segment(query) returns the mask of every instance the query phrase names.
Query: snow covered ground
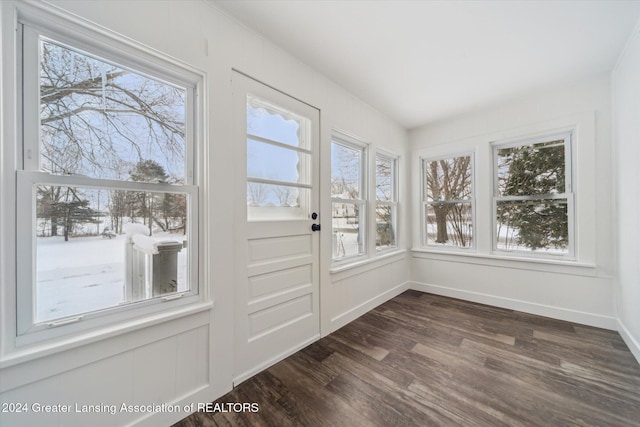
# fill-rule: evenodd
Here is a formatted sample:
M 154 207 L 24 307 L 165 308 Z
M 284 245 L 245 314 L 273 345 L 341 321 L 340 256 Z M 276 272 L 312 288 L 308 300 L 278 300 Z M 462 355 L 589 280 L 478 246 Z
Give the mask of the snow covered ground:
M 518 244 L 518 229 L 514 227 L 503 226 L 497 230 L 499 235 L 497 245 L 497 250 L 513 252 L 511 251 L 557 255 L 563 255 L 568 253 L 568 249 L 561 247 L 539 248 L 534 250 L 524 245 Z M 435 242 L 437 234 L 437 225 L 432 222 L 427 224 L 427 236 L 429 245 L 440 246 L 458 246 L 451 238 L 448 242 L 441 244 Z M 453 225 L 448 222 L 447 229 L 450 237 L 455 234 Z M 467 226 L 468 231 L 467 236 L 469 239 L 469 248 L 472 242 L 471 227 Z
M 37 238 L 37 256 L 36 313 L 36 323 L 43 322 L 116 306 L 124 302 L 125 270 L 125 248 L 126 236 L 119 235 L 111 239 L 106 239 L 100 236 L 92 237 L 75 237 L 64 243 L 64 237 Z M 187 249 L 182 249 L 178 255 L 178 284 L 180 291 L 186 288 L 186 275 Z M 182 241 L 183 235 L 165 234 L 154 236 L 160 240 L 175 240 Z

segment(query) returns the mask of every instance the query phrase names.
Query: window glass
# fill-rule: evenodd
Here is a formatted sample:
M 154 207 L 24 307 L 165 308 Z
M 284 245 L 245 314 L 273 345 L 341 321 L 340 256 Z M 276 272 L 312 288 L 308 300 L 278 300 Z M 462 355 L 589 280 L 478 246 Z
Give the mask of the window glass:
M 568 208 L 566 199 L 555 199 L 543 201 L 524 200 L 512 201 L 498 201 L 496 214 L 497 220 L 497 248 L 503 250 L 531 251 L 560 254 L 566 254 L 568 246 Z
M 120 304 L 188 290 L 186 235 L 188 196 L 180 194 L 37 185 L 35 189 L 36 197 L 36 230 L 36 323 L 67 317 L 106 308 L 116 307 Z
M 376 159 L 376 199 L 380 201 L 394 201 L 394 173 L 395 175 L 394 166 L 394 159 L 390 159 L 377 156 Z
M 396 217 L 397 207 L 396 184 L 396 159 L 385 155 L 378 154 L 376 157 L 376 209 L 375 213 L 376 227 L 376 250 L 380 251 L 385 249 L 392 248 L 397 246 L 396 237 Z
M 461 156 L 452 158 L 430 161 L 426 162 L 424 171 L 426 178 L 425 194 L 427 201 L 444 201 L 469 200 L 472 194 L 471 179 L 471 156 Z
M 354 203 L 332 203 L 332 224 L 333 246 L 333 256 L 334 260 L 365 254 L 363 227 L 364 222 L 363 217 L 364 213 L 361 205 Z
M 104 179 L 133 180 L 132 170 L 141 163 L 153 161 L 163 172 L 162 176 L 139 176 L 141 181 L 161 179 L 167 182 L 185 182 L 186 147 L 185 137 L 186 97 L 185 90 L 98 58 L 49 40 L 40 38 L 40 169 L 46 172 L 63 175 L 75 174 Z
M 396 221 L 396 206 L 389 204 L 376 204 L 376 248 L 379 250 L 397 246 L 396 239 L 395 223 Z
M 541 142 L 524 142 L 507 146 L 494 146 L 494 155 L 496 168 L 495 201 L 496 212 L 495 249 L 505 251 L 515 251 L 554 255 L 568 255 L 570 250 L 569 234 L 570 224 L 571 194 L 567 192 L 570 182 L 567 158 L 569 135 L 560 135 Z
M 423 193 L 424 201 L 424 240 L 427 245 L 433 245 L 468 248 L 473 246 L 473 223 L 472 160 L 471 156 L 461 156 L 434 160 L 427 160 L 423 162 L 424 185 Z
M 365 162 L 365 146 L 345 140 L 334 138 L 331 147 L 331 183 L 332 207 L 332 232 L 333 248 L 332 253 L 333 261 L 339 261 L 352 257 L 361 256 L 367 253 L 366 244 L 367 240 L 366 231 L 366 196 L 363 190 L 367 187 L 364 181 L 366 175 Z
M 446 245 L 464 248 L 471 247 L 473 242 L 473 226 L 472 207 L 471 203 L 434 203 L 427 205 L 425 216 L 427 244 L 434 245 Z
M 565 148 L 563 140 L 541 143 L 505 148 L 499 148 L 497 152 L 498 196 L 531 196 L 535 195 L 565 193 Z
M 335 198 L 348 199 L 361 199 L 363 152 L 362 148 L 348 146 L 334 141 L 332 144 L 331 155 L 332 168 L 331 169 L 331 196 Z
M 198 222 L 197 179 L 192 172 L 196 153 L 194 135 L 196 105 L 192 105 L 198 77 L 158 58 L 154 67 L 150 62 L 143 71 L 122 64 L 134 64 L 127 53 L 101 51 L 101 56 L 52 39 L 27 25 L 23 25 L 23 57 L 24 163 L 17 173 L 17 203 L 22 213 L 17 220 L 17 249 L 22 259 L 18 268 L 18 335 L 45 331 L 50 327 L 118 313 L 123 317 L 140 314 L 134 311 L 127 315 L 120 309 L 145 300 L 148 312 L 160 312 L 161 298 L 197 300 Z M 86 39 L 82 45 L 89 46 L 92 40 Z

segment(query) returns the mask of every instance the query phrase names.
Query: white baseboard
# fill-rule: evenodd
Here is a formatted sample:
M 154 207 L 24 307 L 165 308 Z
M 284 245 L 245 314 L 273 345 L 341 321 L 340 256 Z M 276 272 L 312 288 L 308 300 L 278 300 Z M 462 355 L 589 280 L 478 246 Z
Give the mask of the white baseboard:
M 233 387 L 235 387 L 246 380 L 293 354 L 311 344 L 319 339 L 320 335 L 319 334 L 285 351 L 280 353 L 267 361 L 240 374 L 233 378 Z
M 537 315 L 543 316 L 611 330 L 618 330 L 618 321 L 613 317 L 606 316 L 558 307 L 534 303 L 508 298 L 442 286 L 416 282 L 410 282 L 409 289 L 480 303 L 524 312 Z
M 167 410 L 149 413 L 141 418 L 127 425 L 130 427 L 151 427 L 165 425 L 172 425 L 185 418 L 198 410 L 198 403 L 208 403 L 213 401 L 212 394 L 212 388 L 208 385 L 206 385 L 173 402 L 166 403 L 166 406 L 178 407 L 180 411 Z M 158 401 L 153 403 L 160 404 Z
M 631 334 L 623 323 L 618 318 L 617 323 L 618 327 L 617 329 L 624 341 L 627 345 L 637 361 L 640 365 L 640 344 Z
M 397 286 L 364 302 L 357 306 L 331 319 L 330 329 L 329 333 L 337 330 L 371 310 L 385 302 L 399 295 L 409 289 L 411 282 L 405 282 Z

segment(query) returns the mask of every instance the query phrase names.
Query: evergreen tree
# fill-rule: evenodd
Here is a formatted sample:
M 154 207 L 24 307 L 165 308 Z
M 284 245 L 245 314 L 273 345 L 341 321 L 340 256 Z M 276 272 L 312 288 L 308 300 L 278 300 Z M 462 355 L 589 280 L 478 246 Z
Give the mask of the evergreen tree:
M 53 216 L 62 220 L 63 232 L 65 241 L 69 241 L 69 237 L 73 232 L 74 226 L 81 224 L 96 224 L 100 222 L 101 213 L 89 206 L 89 200 L 80 200 L 76 198 L 70 201 L 62 201 L 51 204 L 50 208 Z
M 168 178 L 164 168 L 157 162 L 153 160 L 144 160 L 137 163 L 134 169 L 130 174 L 132 181 L 159 183 L 165 183 Z M 137 215 L 142 217 L 144 222 L 149 228 L 149 235 L 153 234 L 154 212 L 156 207 L 158 195 L 153 193 L 137 192 L 138 204 L 138 210 Z
M 540 196 L 565 193 L 565 157 L 563 140 L 544 143 L 503 149 L 498 150 L 499 168 L 509 169 L 505 171 L 499 171 L 499 187 L 501 196 Z M 518 230 L 518 243 L 533 250 L 551 247 L 565 247 L 568 243 L 568 224 L 567 205 L 564 199 L 544 198 L 540 200 L 508 201 L 498 203 L 498 220 Z

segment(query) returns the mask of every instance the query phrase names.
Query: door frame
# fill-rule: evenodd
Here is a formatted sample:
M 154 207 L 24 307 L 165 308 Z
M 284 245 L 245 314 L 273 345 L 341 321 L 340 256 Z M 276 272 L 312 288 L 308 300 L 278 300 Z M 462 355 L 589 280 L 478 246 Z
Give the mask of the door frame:
M 315 299 L 317 297 L 316 332 L 313 337 L 294 348 L 282 348 L 283 352 L 248 371 L 240 372 L 237 365 L 238 333 L 242 333 L 235 324 L 242 315 L 239 311 L 241 304 L 238 287 L 246 286 L 248 281 L 248 245 L 250 222 L 247 217 L 246 186 L 247 144 L 242 139 L 242 135 L 246 134 L 246 117 L 236 112 L 246 108 L 246 94 L 251 93 L 250 86 L 256 85 L 291 100 L 292 103 L 300 103 L 317 111 L 317 129 L 313 132 L 315 137 L 312 164 L 314 169 L 311 180 L 317 180 L 312 189 L 310 212 L 318 212 L 320 221 L 324 217 L 325 230 L 331 227 L 329 210 L 325 215 L 323 196 L 326 187 L 323 181 L 323 151 L 321 109 L 290 94 L 236 69 L 232 69 L 231 82 L 233 112 L 232 110 L 233 130 L 231 136 L 232 144 L 236 144 L 233 151 L 234 173 L 233 181 L 235 197 L 232 205 L 236 220 L 233 225 L 234 253 L 233 331 L 233 348 L 234 360 L 232 376 L 234 386 L 247 379 L 324 336 L 323 306 L 322 302 L 324 293 L 323 283 L 327 275 L 323 249 L 326 244 L 322 232 L 318 232 L 313 247 L 315 264 L 318 271 L 315 275 L 317 282 Z

